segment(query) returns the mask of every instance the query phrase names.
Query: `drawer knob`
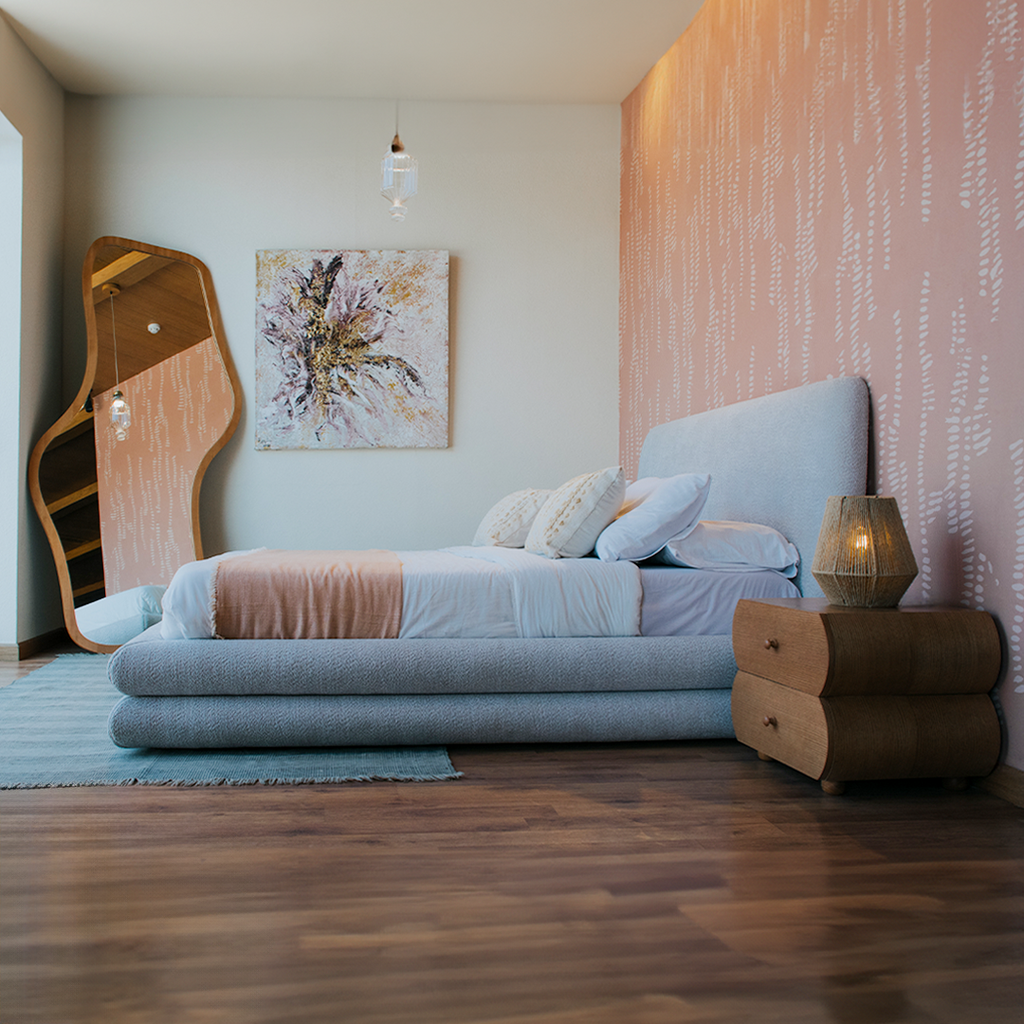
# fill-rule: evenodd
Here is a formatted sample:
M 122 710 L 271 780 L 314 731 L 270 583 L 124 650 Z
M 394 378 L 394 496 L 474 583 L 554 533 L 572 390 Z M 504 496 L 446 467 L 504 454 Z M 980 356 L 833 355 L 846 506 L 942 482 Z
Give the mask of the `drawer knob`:
M 774 716 L 770 716 L 766 715 L 762 720 L 765 727 L 771 727 L 777 725 L 777 720 Z
M 778 649 L 779 644 L 777 639 L 773 638 L 769 638 L 764 641 L 764 646 L 766 650 Z

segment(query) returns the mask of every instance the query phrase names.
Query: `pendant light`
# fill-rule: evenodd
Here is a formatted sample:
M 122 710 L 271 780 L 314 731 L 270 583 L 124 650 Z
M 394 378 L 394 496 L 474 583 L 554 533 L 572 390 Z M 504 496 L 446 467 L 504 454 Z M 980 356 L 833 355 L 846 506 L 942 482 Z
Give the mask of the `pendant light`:
M 111 324 L 113 343 L 115 378 L 115 389 L 110 407 L 111 424 L 117 441 L 123 441 L 127 439 L 129 428 L 131 424 L 131 410 L 122 392 L 118 386 L 120 382 L 118 366 L 114 298 L 120 292 L 120 288 L 114 284 L 105 284 L 102 290 L 108 294 L 110 302 Z
M 382 176 L 381 195 L 392 203 L 390 210 L 392 218 L 396 220 L 404 220 L 406 210 L 405 201 L 417 193 L 418 161 L 407 153 L 398 133 L 398 106 L 396 102 L 395 134 L 388 151 L 382 161 Z

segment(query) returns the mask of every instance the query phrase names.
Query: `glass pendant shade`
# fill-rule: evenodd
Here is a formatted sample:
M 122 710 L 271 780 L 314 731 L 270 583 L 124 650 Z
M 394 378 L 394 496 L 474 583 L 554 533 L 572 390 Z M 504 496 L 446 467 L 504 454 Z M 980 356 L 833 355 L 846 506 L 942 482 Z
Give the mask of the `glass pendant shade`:
M 123 441 L 127 439 L 129 428 L 131 424 L 131 410 L 119 387 L 115 389 L 110 407 L 111 424 L 117 441 Z M 113 350 L 115 383 L 120 381 L 117 356 L 117 341 L 114 297 L 120 294 L 121 290 L 119 285 L 107 281 L 102 287 L 103 293 L 107 295 L 110 303 L 111 331 Z
M 392 203 L 390 210 L 392 218 L 403 221 L 406 211 L 405 202 L 417 193 L 418 162 L 406 152 L 397 131 L 388 152 L 382 161 L 382 178 L 381 195 Z
M 111 423 L 118 441 L 127 440 L 128 430 L 131 424 L 131 411 L 129 406 L 120 390 L 115 390 L 110 407 Z
M 811 571 L 826 597 L 832 604 L 859 607 L 895 607 L 919 572 L 895 497 L 834 496 L 828 498 Z

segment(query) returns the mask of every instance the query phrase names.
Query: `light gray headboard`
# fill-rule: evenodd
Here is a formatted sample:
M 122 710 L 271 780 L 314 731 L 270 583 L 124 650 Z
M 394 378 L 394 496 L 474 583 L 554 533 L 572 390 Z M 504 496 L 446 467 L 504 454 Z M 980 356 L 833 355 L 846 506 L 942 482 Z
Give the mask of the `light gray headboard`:
M 646 436 L 639 462 L 639 476 L 665 476 L 689 472 L 709 472 L 713 478 L 701 519 L 758 522 L 779 529 L 797 548 L 802 559 L 796 582 L 805 596 L 822 596 L 810 570 L 827 498 L 831 495 L 866 494 L 869 421 L 869 394 L 866 382 L 858 377 L 841 377 L 700 413 L 654 427 Z

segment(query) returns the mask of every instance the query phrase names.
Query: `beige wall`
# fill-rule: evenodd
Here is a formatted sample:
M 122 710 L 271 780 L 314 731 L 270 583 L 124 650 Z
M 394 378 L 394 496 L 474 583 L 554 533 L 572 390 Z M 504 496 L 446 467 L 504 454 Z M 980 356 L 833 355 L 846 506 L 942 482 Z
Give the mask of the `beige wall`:
M 61 626 L 55 573 L 42 530 L 31 507 L 26 484 L 27 461 L 35 440 L 60 413 L 62 232 L 63 223 L 63 91 L 24 46 L 5 20 L 0 16 L 0 111 L 21 137 L 23 196 L 21 206 L 21 322 L 2 334 L 4 364 L 8 378 L 18 382 L 18 401 L 4 403 L 1 430 L 6 451 L 3 466 L 5 495 L 16 496 L 16 503 L 5 503 L 0 511 L 0 647 L 4 648 Z M 2 256 L 5 273 L 19 273 Z
M 423 548 L 470 542 L 479 520 L 494 501 L 516 488 L 554 486 L 576 474 L 616 463 L 619 109 L 612 106 L 540 106 L 402 102 L 401 136 L 420 164 L 420 190 L 404 223 L 393 222 L 379 193 L 379 164 L 395 128 L 391 102 L 111 98 L 71 97 L 67 105 L 68 229 L 66 252 L 67 393 L 76 387 L 84 360 L 83 319 L 77 292 L 80 260 L 95 236 L 117 234 L 192 253 L 209 265 L 246 398 L 237 435 L 212 463 L 203 487 L 202 530 L 206 552 L 251 546 Z M 451 253 L 450 411 L 451 447 L 444 450 L 255 451 L 253 441 L 255 251 L 274 248 L 445 249 Z
M 1004 670 L 998 694 L 1006 719 L 1005 761 L 1024 769 L 1024 364 L 1020 326 L 1024 319 L 1024 213 L 1021 8 L 1014 0 L 968 3 L 892 2 L 708 0 L 691 27 L 623 104 L 621 446 L 626 468 L 635 464 L 642 438 L 651 423 L 834 375 L 857 374 L 869 380 L 872 396 L 874 489 L 898 498 L 921 571 L 906 600 L 912 604 L 952 603 L 989 609 L 1005 636 Z

